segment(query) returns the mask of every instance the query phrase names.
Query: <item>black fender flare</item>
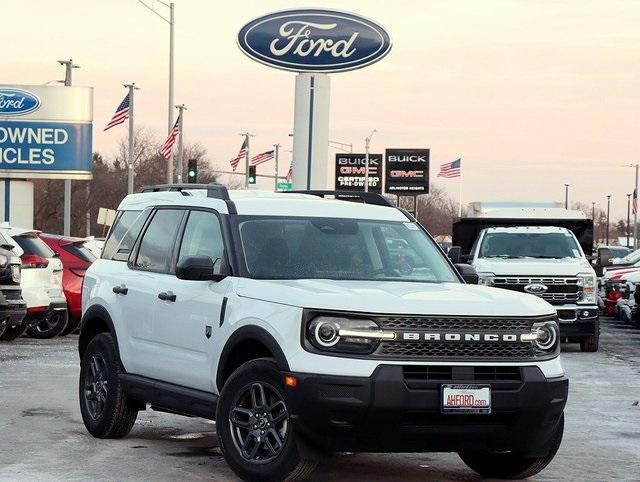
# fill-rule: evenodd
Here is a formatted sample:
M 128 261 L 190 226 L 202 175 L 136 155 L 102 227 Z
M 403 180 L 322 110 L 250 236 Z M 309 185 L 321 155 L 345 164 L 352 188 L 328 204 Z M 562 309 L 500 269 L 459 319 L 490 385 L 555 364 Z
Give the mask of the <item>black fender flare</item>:
M 123 366 L 120 358 L 119 347 L 116 331 L 110 315 L 106 309 L 100 305 L 94 305 L 90 307 L 83 313 L 80 324 L 80 335 L 78 341 L 78 351 L 81 358 L 84 350 L 88 344 L 90 340 L 87 339 L 88 333 L 90 332 L 89 328 L 92 324 L 92 320 L 98 319 L 106 324 L 108 328 L 108 332 L 112 335 L 116 350 L 116 354 L 121 367 Z
M 267 347 L 273 355 L 280 370 L 285 371 L 289 371 L 289 365 L 285 355 L 275 338 L 267 331 L 263 328 L 253 325 L 248 325 L 239 328 L 231 334 L 222 350 L 217 368 L 216 381 L 216 386 L 220 389 L 222 385 L 222 378 L 230 355 L 236 346 L 245 341 L 250 340 L 258 341 Z

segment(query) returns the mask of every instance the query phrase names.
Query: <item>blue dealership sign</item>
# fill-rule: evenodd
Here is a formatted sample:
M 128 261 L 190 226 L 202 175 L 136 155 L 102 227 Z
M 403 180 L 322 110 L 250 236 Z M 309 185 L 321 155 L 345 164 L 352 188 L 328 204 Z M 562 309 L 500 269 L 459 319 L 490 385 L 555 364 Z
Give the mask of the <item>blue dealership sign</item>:
M 384 28 L 373 21 L 357 15 L 340 11 L 316 9 L 297 9 L 271 13 L 253 20 L 242 27 L 238 35 L 238 45 L 245 54 L 255 60 L 273 67 L 298 72 L 339 72 L 362 68 L 383 58 L 391 49 L 391 38 Z
M 23 115 L 33 112 L 39 108 L 41 103 L 39 97 L 33 93 L 21 89 L 0 87 L 0 117 L 5 116 Z
M 92 125 L 54 122 L 22 121 L 6 121 L 0 123 L 0 170 L 15 171 L 77 172 L 92 170 Z

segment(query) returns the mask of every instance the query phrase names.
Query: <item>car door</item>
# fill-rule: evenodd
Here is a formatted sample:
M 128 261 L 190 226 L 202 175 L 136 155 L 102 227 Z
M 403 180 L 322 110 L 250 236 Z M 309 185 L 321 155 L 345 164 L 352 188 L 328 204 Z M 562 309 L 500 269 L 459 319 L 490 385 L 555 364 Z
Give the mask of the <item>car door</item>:
M 225 296 L 230 288 L 230 277 L 219 281 L 205 281 L 181 280 L 174 276 L 171 282 L 171 294 L 176 298 L 157 302 L 159 310 L 154 321 L 156 329 L 153 333 L 153 341 L 162 347 L 163 363 L 156 368 L 157 378 L 165 381 L 206 391 L 212 391 L 214 387 L 214 378 L 211 373 L 213 351 L 212 346 L 216 343 Z M 187 256 L 209 256 L 214 262 L 214 273 L 218 274 L 226 263 L 226 253 L 219 215 L 215 211 L 200 209 L 191 209 L 183 225 L 183 229 L 176 247 L 176 263 Z
M 126 295 L 122 296 L 122 314 L 129 336 L 130 350 L 128 351 L 127 370 L 131 373 L 160 379 L 163 372 L 162 366 L 168 362 L 167 355 L 171 349 L 162 345 L 161 340 L 165 339 L 157 322 L 161 311 L 166 306 L 158 297 L 160 293 L 171 291 L 176 278 L 171 273 L 177 236 L 186 210 L 182 208 L 159 208 L 153 212 L 133 250 L 128 260 L 128 269 L 122 274 L 119 286 L 126 288 Z

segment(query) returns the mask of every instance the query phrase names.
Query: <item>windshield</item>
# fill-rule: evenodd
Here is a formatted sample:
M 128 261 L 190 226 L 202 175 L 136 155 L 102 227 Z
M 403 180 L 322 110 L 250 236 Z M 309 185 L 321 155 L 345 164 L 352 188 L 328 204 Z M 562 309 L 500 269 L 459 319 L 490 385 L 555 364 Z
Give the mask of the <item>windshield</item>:
M 308 217 L 237 216 L 237 225 L 247 277 L 263 279 L 325 279 L 348 280 L 385 280 L 427 282 L 458 282 L 458 278 L 435 243 L 415 223 Z
M 488 233 L 484 236 L 478 257 L 485 258 L 548 258 L 552 259 L 569 258 L 578 258 L 582 256 L 578 245 L 574 238 L 569 232 L 547 233 L 497 233 Z

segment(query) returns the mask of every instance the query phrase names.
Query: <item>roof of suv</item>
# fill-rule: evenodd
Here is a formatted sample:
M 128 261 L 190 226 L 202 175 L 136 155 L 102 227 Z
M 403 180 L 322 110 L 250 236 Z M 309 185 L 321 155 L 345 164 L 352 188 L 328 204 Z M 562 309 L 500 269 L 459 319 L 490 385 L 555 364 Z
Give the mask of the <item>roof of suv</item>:
M 558 233 L 571 233 L 568 229 L 563 227 L 543 226 L 513 226 L 511 227 L 496 227 L 486 228 L 486 232 L 495 233 L 517 233 L 521 232 L 528 233 L 537 233 L 541 234 Z
M 279 193 L 270 191 L 250 190 L 231 190 L 228 195 L 234 204 L 238 215 L 328 217 L 396 221 L 408 221 L 407 217 L 399 210 L 393 208 L 356 202 L 322 198 L 314 195 L 295 193 Z M 140 210 L 153 206 L 186 206 L 209 207 L 225 214 L 229 213 L 227 203 L 222 199 L 207 197 L 205 191 L 193 191 L 185 190 L 181 192 L 173 191 L 152 192 L 132 194 L 125 197 L 118 207 L 119 210 Z

